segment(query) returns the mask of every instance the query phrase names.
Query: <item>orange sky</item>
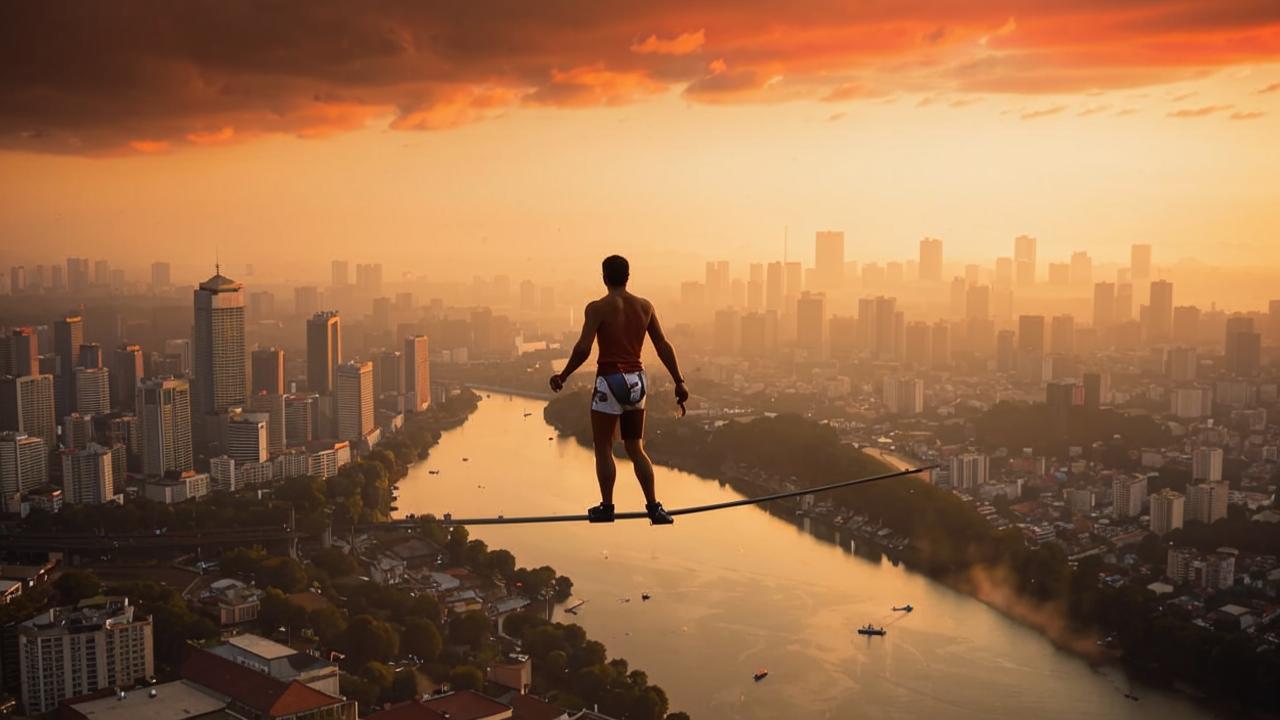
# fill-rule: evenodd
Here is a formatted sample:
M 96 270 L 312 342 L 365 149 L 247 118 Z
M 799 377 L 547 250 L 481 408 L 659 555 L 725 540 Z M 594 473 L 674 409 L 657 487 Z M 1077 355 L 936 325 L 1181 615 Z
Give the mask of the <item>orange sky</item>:
M 1230 263 L 1280 262 L 1275 235 L 1280 168 L 1274 160 L 1280 104 L 1280 4 L 1273 0 L 1029 2 L 653 2 L 640 4 L 527 2 L 323 4 L 300 1 L 252 11 L 239 2 L 175 7 L 164 2 L 5 6 L 0 17 L 0 233 L 5 263 L 45 261 L 67 254 L 200 262 L 215 244 L 222 256 L 275 268 L 288 262 L 320 275 L 329 256 L 403 264 L 419 272 L 508 257 L 547 277 L 613 248 L 643 258 L 774 257 L 786 226 L 804 255 L 817 228 L 845 229 L 855 258 L 880 259 L 910 255 L 924 234 L 945 239 L 948 256 L 983 260 L 1008 252 L 1013 235 L 1036 234 L 1044 261 L 1087 247 L 1099 261 L 1121 260 L 1130 241 L 1152 241 L 1163 259 L 1195 254 Z

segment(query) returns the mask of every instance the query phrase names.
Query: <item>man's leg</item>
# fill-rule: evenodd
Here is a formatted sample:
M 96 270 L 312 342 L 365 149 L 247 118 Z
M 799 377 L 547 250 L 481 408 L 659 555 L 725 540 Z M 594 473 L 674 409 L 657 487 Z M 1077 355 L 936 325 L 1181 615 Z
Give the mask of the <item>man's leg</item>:
M 653 467 L 650 459 L 645 451 L 643 442 L 644 410 L 632 410 L 624 413 L 621 420 L 622 436 L 627 454 L 632 462 L 635 474 L 640 485 L 647 504 L 657 503 L 655 492 L 655 481 Z
M 613 491 L 616 479 L 616 468 L 613 456 L 613 439 L 619 416 L 592 410 L 591 417 L 597 476 L 603 504 L 613 504 Z

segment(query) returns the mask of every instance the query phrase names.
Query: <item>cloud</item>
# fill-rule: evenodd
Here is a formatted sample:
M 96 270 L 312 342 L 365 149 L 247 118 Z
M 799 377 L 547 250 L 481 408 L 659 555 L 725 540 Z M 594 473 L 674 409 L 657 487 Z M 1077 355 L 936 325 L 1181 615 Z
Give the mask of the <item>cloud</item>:
M 1266 115 L 1266 113 L 1261 111 L 1240 111 L 1230 114 L 1230 120 L 1250 120 L 1260 118 Z
M 1231 109 L 1233 105 L 1208 105 L 1194 108 L 1190 108 L 1169 112 L 1165 115 L 1172 118 L 1196 118 L 1206 116 Z
M 1280 56 L 1280 4 L 1258 0 L 1220 0 L 1209 5 L 1095 0 L 1014 4 L 983 0 L 966 3 L 908 0 L 890 3 L 832 2 L 819 5 L 778 0 L 654 0 L 644 3 L 547 3 L 480 0 L 464 3 L 319 3 L 306 0 L 191 2 L 124 0 L 108 3 L 0 3 L 0 69 L 0 149 L 75 154 L 176 151 L 186 146 L 232 144 L 268 135 L 320 138 L 377 124 L 396 130 L 438 130 L 491 119 L 527 106 L 586 107 L 641 102 L 668 91 L 695 102 L 730 103 L 816 99 L 833 101 L 883 98 L 888 90 L 908 96 L 1077 94 L 1181 82 Z M 720 70 L 711 69 L 706 58 L 722 59 Z
M 1078 116 L 1083 117 L 1091 116 L 1105 112 L 1111 108 L 1111 105 L 1103 105 L 1087 106 L 1077 113 Z
M 844 119 L 848 114 L 844 112 L 837 112 L 839 113 L 834 113 L 827 117 L 827 122 L 835 122 Z
M 1056 115 L 1061 113 L 1068 108 L 1064 105 L 1057 105 L 1048 107 L 1024 112 L 1020 115 L 1020 119 L 1024 120 L 1029 120 Z
M 643 41 L 634 43 L 630 46 L 631 52 L 641 54 L 676 55 L 686 55 L 696 52 L 702 48 L 705 43 L 705 29 L 690 33 L 683 33 L 671 39 L 660 39 L 656 34 L 652 34 Z
M 1261 88 L 1256 91 L 1256 94 L 1267 94 L 1275 92 L 1280 91 L 1280 82 L 1275 82 Z
M 1199 94 L 1195 91 L 1190 91 L 1175 95 L 1170 98 L 1171 102 L 1180 102 L 1191 98 Z

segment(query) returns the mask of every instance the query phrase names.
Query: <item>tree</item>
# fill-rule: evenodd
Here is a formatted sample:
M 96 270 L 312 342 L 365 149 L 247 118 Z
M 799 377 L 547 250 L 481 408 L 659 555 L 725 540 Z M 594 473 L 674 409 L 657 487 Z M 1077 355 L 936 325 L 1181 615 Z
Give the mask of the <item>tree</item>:
M 417 671 L 409 666 L 396 672 L 389 696 L 389 700 L 394 703 L 404 702 L 415 698 L 422 692 Z
M 370 661 L 363 666 L 360 670 L 359 675 L 377 687 L 381 695 L 389 692 L 395 679 L 396 672 L 389 666 L 380 662 Z
M 686 713 L 682 711 L 670 713 L 666 716 L 665 720 L 691 720 L 690 716 Z
M 516 561 L 514 555 L 510 552 L 504 549 L 497 549 L 489 552 L 486 558 L 486 570 L 507 580 L 511 579 L 514 575 L 516 566 Z
M 325 606 L 311 611 L 308 616 L 308 621 L 311 627 L 324 645 L 332 646 L 340 641 L 347 628 L 347 620 L 340 610 L 332 606 Z
M 330 577 L 335 579 L 353 575 L 359 570 L 356 562 L 347 552 L 335 547 L 330 547 L 319 551 L 311 555 L 310 559 L 312 564 L 327 573 Z
M 305 570 L 299 562 L 289 557 L 271 557 L 263 562 L 260 568 L 260 580 L 264 585 L 278 588 L 287 593 L 299 592 L 308 588 L 309 580 Z
M 272 587 L 267 589 L 260 601 L 260 609 L 259 620 L 263 627 L 269 630 L 279 627 L 297 628 L 307 624 L 308 617 L 304 608 L 293 603 L 279 589 Z
M 379 695 L 379 690 L 374 684 L 361 677 L 345 674 L 340 674 L 340 693 L 347 698 L 355 700 L 361 709 L 372 708 L 376 705 Z
M 477 650 L 489 636 L 490 628 L 490 620 L 482 611 L 472 611 L 463 614 L 449 624 L 449 634 L 450 642 L 459 645 L 465 645 Z
M 448 682 L 452 689 L 457 690 L 472 690 L 477 691 L 482 689 L 484 685 L 484 675 L 478 668 L 467 665 L 463 665 L 454 668 L 450 672 L 448 678 Z
M 69 570 L 62 573 L 54 583 L 54 588 L 57 592 L 63 604 L 74 605 L 85 599 L 97 596 L 101 591 L 102 585 L 98 578 L 91 572 L 78 570 Z
M 406 622 L 401 635 L 401 653 L 414 656 L 422 663 L 432 662 L 438 657 L 443 643 L 440 632 L 434 624 L 422 618 L 412 618 Z
M 371 661 L 386 661 L 392 659 L 398 651 L 399 637 L 391 626 L 368 615 L 359 615 L 351 620 L 343 636 L 342 645 L 352 666 L 359 667 Z

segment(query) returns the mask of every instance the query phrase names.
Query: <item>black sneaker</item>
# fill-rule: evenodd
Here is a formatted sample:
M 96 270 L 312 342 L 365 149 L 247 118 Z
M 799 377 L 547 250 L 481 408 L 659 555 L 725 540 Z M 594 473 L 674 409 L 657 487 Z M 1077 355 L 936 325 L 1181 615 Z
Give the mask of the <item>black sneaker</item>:
M 650 520 L 652 525 L 668 525 L 674 523 L 674 518 L 665 510 L 660 502 L 646 503 L 646 511 Z
M 589 508 L 587 512 L 589 522 L 594 523 L 609 523 L 614 521 L 615 517 L 615 510 L 613 504 L 600 503 L 599 505 Z

